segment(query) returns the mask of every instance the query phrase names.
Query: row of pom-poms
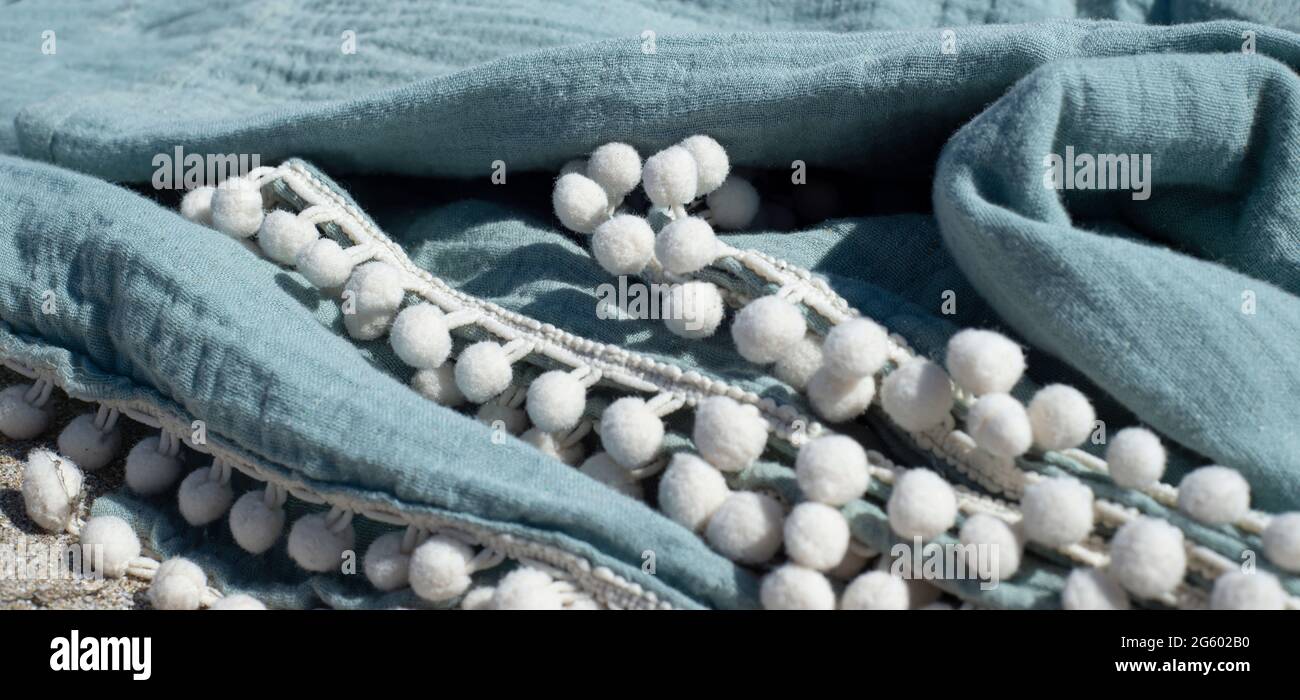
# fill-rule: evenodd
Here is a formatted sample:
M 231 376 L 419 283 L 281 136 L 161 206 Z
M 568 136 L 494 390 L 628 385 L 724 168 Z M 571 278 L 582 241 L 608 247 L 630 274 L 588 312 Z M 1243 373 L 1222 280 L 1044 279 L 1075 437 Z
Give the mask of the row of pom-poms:
M 609 143 L 595 150 L 582 166 L 586 173 L 566 172 L 556 181 L 552 203 L 562 224 L 575 232 L 591 235 L 593 256 L 612 275 L 638 274 L 649 266 L 679 277 L 692 274 L 713 263 L 724 249 L 707 219 L 686 215 L 686 205 L 701 197 L 707 197 L 713 223 L 749 223 L 759 200 L 751 185 L 729 174 L 729 160 L 724 148 L 709 136 L 695 135 L 642 161 L 633 147 L 620 143 Z M 790 289 L 753 299 L 736 313 L 730 332 L 740 356 L 759 365 L 773 364 L 776 375 L 799 390 L 806 390 L 816 412 L 830 422 L 844 422 L 864 412 L 875 395 L 874 374 L 886 363 L 888 336 L 878 325 L 861 318 L 839 324 L 821 344 L 808 330 L 806 318 L 798 306 L 797 290 Z M 725 306 L 721 292 L 711 282 L 691 280 L 669 286 L 661 307 L 668 330 L 686 338 L 701 338 L 713 335 L 724 320 Z M 654 206 L 667 211 L 672 220 L 655 233 L 645 217 L 616 212 L 609 202 L 619 202 L 640 184 Z M 950 403 L 937 413 L 947 413 Z M 922 420 L 937 411 L 916 417 Z
M 595 606 L 593 599 L 575 590 L 572 585 L 535 569 L 523 567 L 508 574 L 495 588 L 480 587 L 470 591 L 472 573 L 500 563 L 502 556 L 487 548 L 476 554 L 462 539 L 410 529 L 380 535 L 367 550 L 363 563 L 366 578 L 381 591 L 392 591 L 409 586 L 417 596 L 438 603 L 463 596 L 462 607 L 481 609 L 585 609 Z M 142 544 L 129 524 L 117 516 L 95 516 L 76 529 L 81 545 L 96 547 L 102 556 L 101 572 L 111 579 L 131 574 L 152 579 L 147 596 L 153 608 L 171 610 L 262 610 L 266 605 L 248 594 L 214 595 L 200 566 L 185 558 L 175 557 L 160 564 L 141 556 Z M 53 532 L 70 528 L 83 477 L 75 463 L 49 450 L 32 450 L 24 468 L 23 495 L 29 518 Z M 241 531 L 232 513 L 232 533 Z M 326 546 L 332 551 L 338 543 L 332 538 Z M 244 539 L 236 538 L 247 548 L 247 532 Z M 312 537 L 320 533 L 312 532 L 301 536 Z M 282 512 L 276 520 L 283 522 Z
M 713 263 L 721 249 L 708 220 L 686 216 L 685 205 L 707 194 L 715 222 L 752 218 L 758 195 L 744 186 L 716 198 L 708 193 L 726 180 L 730 164 L 724 149 L 708 136 L 694 136 L 641 162 L 639 154 L 627 144 L 613 143 L 598 148 L 585 163 L 567 166 L 554 186 L 553 205 L 560 222 L 577 233 L 592 234 L 593 257 L 612 275 L 635 274 L 652 265 L 675 275 L 689 275 Z M 759 364 L 777 363 L 777 375 L 808 393 L 815 410 L 828 421 L 841 423 L 864 412 L 875 396 L 875 375 L 886 365 L 891 347 L 885 330 L 867 319 L 852 319 L 833 328 L 819 349 L 795 303 L 779 294 L 754 300 L 738 313 L 731 332 L 742 357 Z M 950 344 L 947 365 L 962 388 L 978 397 L 966 417 L 966 428 L 981 450 L 1008 459 L 1032 449 L 1057 450 L 1080 445 L 1092 430 L 1095 415 L 1087 398 L 1071 387 L 1055 384 L 1038 392 L 1027 408 L 1008 394 L 1023 373 L 1024 359 L 1020 348 L 1000 334 L 972 329 L 955 335 Z M 918 358 L 891 372 L 883 382 L 881 401 L 886 413 L 906 430 L 922 431 L 942 423 L 954 404 L 950 378 L 938 365 Z M 1195 519 L 1210 523 L 1234 522 L 1249 510 L 1249 486 L 1236 471 L 1213 465 L 1187 475 L 1180 490 L 1179 506 Z M 1112 478 L 1123 487 L 1139 488 L 1156 483 L 1163 472 L 1165 457 L 1158 438 L 1146 429 L 1132 428 L 1118 432 L 1108 450 Z M 712 335 L 724 315 L 721 296 L 713 284 L 697 281 L 675 286 L 665 303 L 687 306 L 689 326 L 669 312 L 668 328 L 688 338 Z M 656 235 L 644 217 L 616 213 L 618 203 L 641 183 L 653 205 L 668 212 L 672 220 Z M 1075 494 L 1087 492 L 1088 530 L 1091 526 L 1091 491 L 1080 484 Z
M 119 577 L 136 568 L 148 569 L 140 559 L 141 543 L 127 522 L 113 516 L 98 516 L 79 526 L 76 513 L 86 471 L 97 471 L 112 461 L 121 448 L 120 412 L 104 408 L 75 418 L 58 436 L 58 452 L 39 448 L 29 453 L 24 469 L 22 492 L 27 514 L 38 525 L 52 531 L 77 531 L 82 544 L 103 546 L 103 570 L 108 577 Z M 475 550 L 463 538 L 409 528 L 379 536 L 368 548 L 363 559 L 364 574 L 376 588 L 388 592 L 409 586 L 418 597 L 435 602 L 451 600 L 469 592 L 472 574 L 499 564 L 504 558 L 492 549 Z M 238 546 L 256 555 L 270 550 L 284 530 L 287 493 L 274 485 L 233 498 L 230 467 L 219 458 L 209 467 L 200 467 L 181 480 L 177 502 L 182 517 L 193 526 L 207 526 L 229 511 L 229 527 Z M 337 567 L 356 540 L 350 512 L 336 508 L 324 513 L 306 514 L 294 522 L 287 540 L 288 555 L 304 570 L 327 573 Z M 255 599 L 237 595 L 206 601 L 206 577 L 195 564 L 179 559 L 166 562 L 154 573 L 149 596 L 156 608 L 193 609 L 204 603 L 213 609 L 262 607 Z M 164 493 L 179 479 L 182 468 L 181 443 L 168 432 L 141 440 L 127 455 L 125 481 L 131 490 L 145 497 Z M 497 596 L 473 600 L 473 607 L 507 608 L 556 601 L 555 607 L 578 609 L 594 604 L 566 582 L 514 571 L 496 588 Z M 0 432 L 14 439 L 36 438 L 49 425 L 49 382 L 38 385 L 19 385 L 0 392 Z
M 870 478 L 865 454 L 856 442 L 844 436 L 821 437 L 800 447 L 795 474 L 806 499 L 786 517 L 778 501 L 759 493 L 731 493 L 720 471 L 740 472 L 763 453 L 767 424 L 753 408 L 721 397 L 705 401 L 698 409 L 693 437 L 703 459 L 686 454 L 676 455 L 659 483 L 659 506 L 670 518 L 704 535 L 713 547 L 740 563 L 759 564 L 774 557 L 784 542 L 790 562 L 765 579 L 764 601 L 772 607 L 791 605 L 825 607 L 830 585 L 819 572 L 842 567 L 850 557 L 848 524 L 836 508 L 863 496 Z M 1186 566 L 1182 532 L 1161 520 L 1142 518 L 1122 526 L 1111 543 L 1110 577 L 1079 571 L 1070 577 L 1063 599 L 1067 607 L 1127 603 L 1116 594 L 1125 590 L 1144 598 L 1167 594 L 1182 578 Z M 1025 490 L 1019 533 L 997 517 L 976 515 L 960 529 L 963 544 L 998 544 L 1004 578 L 1018 567 L 1023 538 L 1054 547 L 1081 541 L 1092 529 L 1092 492 L 1073 478 L 1040 479 Z M 415 544 L 424 534 L 410 530 L 381 536 L 366 554 L 365 573 L 378 588 L 392 590 L 408 583 L 422 597 L 442 601 L 468 590 L 469 574 L 495 559 L 488 549 L 475 555 L 466 543 L 439 535 Z M 902 537 L 932 537 L 951 528 L 956 518 L 956 498 L 950 486 L 934 473 L 918 468 L 898 477 L 887 507 L 891 528 Z M 69 527 L 81 489 L 82 472 L 73 460 L 43 449 L 29 455 L 22 491 L 29 516 L 43 527 L 57 531 Z M 301 517 L 290 533 L 289 554 L 307 570 L 330 570 L 354 539 L 348 512 L 337 509 Z M 284 523 L 284 491 L 271 486 L 263 493 L 248 492 L 231 508 L 230 526 L 237 542 L 249 552 L 265 552 L 278 538 Z M 78 416 L 59 436 L 59 452 L 77 457 L 88 470 L 103 468 L 121 444 L 114 410 Z M 127 486 L 145 495 L 163 492 L 180 475 L 179 440 L 149 437 L 127 455 Z M 220 462 L 195 470 L 182 483 L 179 496 L 181 514 L 194 525 L 215 521 L 230 505 L 229 468 Z M 17 440 L 35 438 L 49 421 L 47 405 L 27 402 L 49 396 L 46 386 L 19 385 L 0 392 L 3 433 Z M 1264 574 L 1228 574 L 1217 580 L 1212 606 L 1263 605 L 1284 598 L 1275 578 Z M 1274 517 L 1262 535 L 1265 554 L 1285 570 L 1300 571 L 1300 513 Z M 110 555 L 106 570 L 121 571 L 140 551 L 118 527 L 104 526 L 104 543 L 92 527 L 89 541 L 124 555 Z M 446 566 L 416 567 L 435 581 L 457 581 L 457 585 L 436 591 L 422 579 L 401 580 L 419 554 Z M 872 607 L 850 583 L 840 607 Z M 879 577 L 873 575 L 868 590 L 880 588 Z M 1201 488 L 1185 481 L 1182 493 Z
M 552 200 L 557 217 L 566 228 L 591 237 L 592 254 L 600 265 L 612 275 L 634 275 L 650 267 L 678 277 L 692 274 L 713 263 L 725 248 L 717 239 L 713 227 L 743 229 L 749 225 L 758 210 L 759 196 L 751 184 L 730 172 L 730 161 L 723 147 L 709 136 L 695 135 L 652 156 L 643 163 L 634 147 L 621 143 L 610 143 L 596 149 L 587 159 L 568 163 L 555 183 Z M 711 336 L 721 324 L 725 310 L 722 295 L 715 285 L 700 280 L 673 285 L 665 296 L 665 325 L 674 333 L 691 339 Z M 664 211 L 671 220 L 656 234 L 646 217 L 618 210 L 620 203 L 640 185 L 654 207 Z M 699 217 L 686 213 L 700 201 L 707 200 L 708 211 Z M 772 362 L 779 354 L 754 362 Z
M 830 435 L 807 442 L 797 456 L 795 474 L 805 500 L 786 513 L 778 500 L 760 493 L 730 491 L 721 472 L 706 460 L 686 453 L 675 455 L 659 484 L 659 507 L 668 517 L 702 534 L 714 549 L 740 563 L 755 565 L 770 561 L 784 547 L 787 562 L 765 575 L 759 594 L 764 607 L 772 609 L 905 609 L 918 588 L 880 569 L 856 576 L 837 596 L 830 579 L 851 579 L 866 562 L 853 545 L 849 525 L 839 508 L 863 496 L 871 479 L 866 455 L 856 441 L 844 436 Z M 1061 605 L 1068 609 L 1128 609 L 1131 597 L 1156 600 L 1176 591 L 1188 569 L 1183 531 L 1161 519 L 1140 516 L 1122 525 L 1110 540 L 1109 562 L 1104 569 L 1080 568 L 1071 573 L 1061 594 Z M 957 533 L 960 544 L 993 547 L 998 579 L 1011 579 L 1020 567 L 1026 540 L 1052 549 L 1083 541 L 1093 529 L 1093 493 L 1074 478 L 1040 479 L 1026 488 L 1021 504 L 1023 517 L 1014 523 L 984 512 L 967 517 Z M 923 468 L 897 473 L 885 510 L 891 530 L 903 540 L 932 538 L 954 527 L 959 508 L 956 492 L 941 476 Z M 1216 577 L 1209 606 L 1216 609 L 1281 609 L 1289 599 L 1277 578 L 1265 572 L 1246 573 L 1233 570 Z M 1276 517 L 1264 532 L 1265 553 L 1284 570 L 1300 571 L 1300 517 L 1293 513 Z M 731 464 L 742 443 L 734 436 L 743 434 L 743 415 L 716 405 L 700 411 L 710 422 L 726 415 L 729 426 L 741 428 L 721 435 L 724 445 L 699 439 L 700 424 L 697 419 L 697 447 L 720 464 Z
M 865 453 L 853 439 L 832 434 L 803 444 L 796 460 L 797 481 L 807 502 L 796 505 L 787 518 L 777 500 L 758 493 L 731 493 L 721 472 L 741 472 L 763 453 L 768 426 L 753 408 L 719 396 L 698 405 L 692 438 L 703 459 L 685 453 L 675 455 L 659 484 L 659 506 L 670 518 L 704 535 L 711 546 L 738 563 L 760 564 L 774 557 L 784 542 L 789 563 L 765 579 L 765 603 L 778 608 L 785 605 L 834 606 L 830 583 L 819 573 L 834 569 L 841 575 L 852 558 L 848 524 L 837 508 L 863 496 L 870 478 Z M 1159 519 L 1141 518 L 1123 526 L 1112 543 L 1111 577 L 1082 570 L 1071 577 L 1062 601 L 1066 607 L 1086 607 L 1093 604 L 1128 605 L 1124 590 L 1149 599 L 1170 593 L 1187 570 L 1181 530 Z M 1074 478 L 1040 479 L 1026 488 L 1021 502 L 1022 518 L 1015 528 L 987 513 L 968 518 L 959 535 L 964 544 L 998 545 L 1002 578 L 1015 574 L 1025 539 L 1054 549 L 1083 541 L 1093 529 L 1093 492 Z M 888 507 L 891 526 L 900 537 L 932 537 L 954 526 L 957 509 L 955 493 L 941 477 L 927 470 L 911 470 L 897 480 Z M 1179 486 L 1179 509 L 1201 522 L 1220 524 L 1240 519 L 1249 507 L 1249 488 L 1235 471 L 1211 465 L 1188 474 Z M 1129 487 L 1149 486 L 1163 474 L 1164 454 L 1158 439 L 1146 429 L 1132 428 L 1117 433 L 1108 451 L 1115 480 Z M 1286 596 L 1275 578 L 1263 572 L 1255 576 L 1228 574 L 1218 580 L 1213 605 L 1279 607 Z M 1300 514 L 1289 513 L 1272 518 L 1263 535 L 1265 553 L 1279 568 L 1300 572 Z M 1057 386 L 1039 393 L 1028 412 L 1039 417 L 1025 422 L 1040 444 L 1061 438 L 1059 394 L 1078 399 L 1073 389 Z M 865 604 L 850 585 L 840 606 L 854 607 Z M 891 388 L 887 377 L 885 396 L 916 397 L 915 389 Z M 961 357 L 968 340 L 955 339 L 956 368 L 972 359 Z M 943 370 L 933 366 L 943 379 L 943 391 L 950 391 Z M 873 572 L 869 591 L 882 584 Z M 897 371 L 888 377 L 911 381 Z M 1002 379 L 1014 385 L 1018 375 Z
M 208 223 L 235 237 L 255 236 L 263 251 L 274 261 L 295 267 L 320 288 L 348 291 L 354 307 L 343 318 L 351 337 L 369 341 L 387 334 L 397 358 L 417 370 L 410 383 L 418 392 L 441 404 L 454 407 L 467 400 L 482 405 L 477 416 L 489 425 L 500 421 L 509 432 L 563 461 L 574 463 L 582 460 L 581 440 L 591 426 L 583 423 L 587 389 L 601 379 L 600 373 L 584 367 L 546 372 L 533 381 L 526 391 L 511 391 L 514 374 L 512 365 L 530 353 L 533 345 L 524 339 L 507 342 L 481 341 L 464 348 L 455 362 L 449 361 L 453 345 L 450 331 L 477 321 L 477 312 L 465 310 L 446 313 L 431 303 L 421 302 L 402 307 L 410 285 L 396 267 L 384 261 L 367 262 L 367 250 L 342 249 L 331 239 L 319 237 L 314 224 L 330 214 L 316 206 L 296 215 L 279 209 L 263 217 L 261 193 L 245 179 L 233 178 L 220 187 L 194 190 L 182 200 L 182 213 L 196 222 Z M 615 426 L 603 435 L 609 453 L 623 458 L 618 461 L 632 468 L 643 467 L 662 440 L 662 415 L 680 405 L 671 401 L 629 397 L 615 402 L 602 424 Z M 583 467 L 586 472 L 610 473 L 600 459 Z M 651 425 L 651 431 L 621 430 L 616 426 L 630 423 L 635 426 Z M 524 432 L 530 418 L 535 428 Z M 527 399 L 526 410 L 519 407 Z
M 1024 364 L 1018 345 L 988 331 L 967 331 L 952 339 L 948 365 L 964 389 L 981 395 L 967 416 L 967 427 L 977 444 L 990 453 L 1008 457 L 1025 453 L 1034 442 L 1049 450 L 1080 443 L 1091 427 L 1092 411 L 1085 397 L 1067 386 L 1046 387 L 1026 409 L 1004 392 L 1018 380 Z M 781 353 L 790 358 L 822 357 L 803 362 L 814 407 L 828 420 L 845 420 L 864 411 L 874 395 L 874 374 L 884 365 L 889 344 L 883 329 L 863 318 L 839 324 L 828 336 L 824 347 L 808 352 L 803 316 L 791 303 L 778 297 L 764 297 L 742 310 L 732 331 L 743 354 L 751 358 Z M 429 394 L 477 396 L 485 401 L 510 386 L 509 363 L 522 354 L 486 341 L 468 349 L 473 371 L 455 371 L 455 392 L 451 392 L 444 362 L 451 346 L 442 311 L 423 303 L 402 313 L 422 317 L 406 325 L 393 320 L 395 351 L 415 367 L 444 371 L 415 379 Z M 921 430 L 936 424 L 951 410 L 952 396 L 948 379 L 936 365 L 917 359 L 887 376 L 881 395 L 886 412 L 906 429 Z M 383 263 L 371 263 L 352 276 L 360 308 L 350 332 L 359 337 L 377 337 L 390 322 L 405 290 L 395 269 Z M 607 424 L 652 428 L 608 431 L 628 438 L 629 445 L 605 446 L 623 468 L 635 468 L 649 460 L 662 436 L 662 425 L 641 399 L 626 399 L 616 404 L 631 420 L 608 420 L 602 415 L 602 432 Z M 1163 470 L 1163 450 L 1150 432 L 1133 428 L 1117 435 L 1109 455 L 1115 480 L 1154 482 Z M 1197 471 L 1198 479 L 1190 482 L 1192 495 L 1179 500 L 1196 517 L 1197 503 L 1209 508 L 1226 503 L 1248 505 L 1248 490 L 1240 476 L 1219 466 Z M 553 403 L 556 410 L 534 410 L 530 399 L 529 414 L 540 427 L 555 413 L 582 416 L 581 390 L 546 392 L 548 385 L 572 389 L 573 373 L 556 372 L 539 385 L 539 393 L 570 399 Z M 626 486 L 629 482 L 597 456 L 584 465 L 583 470 Z M 1244 498 L 1217 499 L 1222 490 L 1245 494 Z M 705 137 L 695 137 L 696 145 L 713 143 Z M 424 360 L 430 356 L 439 361 L 431 369 Z M 802 352 L 787 352 L 796 344 L 805 345 Z M 377 305 L 363 305 L 366 300 L 385 300 Z M 775 317 L 790 323 L 764 323 Z M 757 313 L 769 305 L 773 314 Z

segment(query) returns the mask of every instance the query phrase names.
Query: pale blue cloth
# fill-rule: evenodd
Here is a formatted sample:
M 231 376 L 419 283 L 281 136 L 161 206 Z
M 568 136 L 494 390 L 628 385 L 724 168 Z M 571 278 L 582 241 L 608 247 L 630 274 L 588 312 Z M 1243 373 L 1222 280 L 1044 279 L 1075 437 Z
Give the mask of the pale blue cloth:
M 188 152 L 259 153 L 266 165 L 297 155 L 346 180 L 367 212 L 425 266 L 463 289 L 604 342 L 622 343 L 768 392 L 784 390 L 736 358 L 726 336 L 697 344 L 669 336 L 654 324 L 596 322 L 594 286 L 608 280 L 547 212 L 549 178 L 563 162 L 609 140 L 627 140 L 647 154 L 697 131 L 719 139 L 739 166 L 783 171 L 802 159 L 813 182 L 855 176 L 862 188 L 852 216 L 799 232 L 744 234 L 729 239 L 814 268 L 854 304 L 936 358 L 954 328 L 997 325 L 1030 343 L 1031 377 L 1039 383 L 1065 378 L 1094 393 L 1113 431 L 1135 415 L 1202 457 L 1181 456 L 1177 465 L 1225 462 L 1250 476 L 1258 504 L 1275 510 L 1300 506 L 1300 345 L 1300 258 L 1296 118 L 1299 15 L 1283 3 L 1159 2 L 1011 3 L 976 0 L 930 5 L 901 0 L 848 3 L 509 3 L 484 10 L 453 2 L 339 6 L 325 3 L 17 3 L 0 7 L 0 150 L 23 157 L 0 159 L 0 341 L 95 396 L 145 395 L 203 418 L 220 437 L 268 464 L 292 469 L 322 488 L 355 489 L 414 507 L 458 514 L 578 552 L 682 605 L 752 606 L 756 577 L 711 552 L 695 535 L 518 443 L 492 444 L 487 429 L 413 395 L 382 342 L 356 346 L 341 335 L 335 308 L 297 277 L 175 214 L 176 193 L 157 193 L 158 204 L 96 179 L 147 186 L 155 156 L 182 144 Z M 1156 177 L 1149 202 L 1044 190 L 1041 156 L 1068 145 L 1099 152 L 1153 153 Z M 201 541 L 159 536 L 172 552 L 223 546 L 217 527 Z M 174 532 L 174 505 L 152 516 L 130 507 L 157 532 Z M 321 591 L 289 571 L 285 604 Z M 43 290 L 54 289 L 65 306 L 53 317 L 38 312 Z M 510 185 L 487 184 L 495 160 L 506 162 Z M 938 313 L 943 290 L 957 293 L 957 315 Z M 640 572 L 642 551 L 658 552 L 658 575 Z M 57 54 L 41 54 L 41 31 L 57 32 Z M 1241 55 L 1244 31 L 1255 32 L 1257 55 Z M 1256 314 L 1241 313 L 1241 291 L 1256 294 Z M 356 31 L 357 53 L 339 51 L 347 30 Z M 942 53 L 943 29 L 952 29 L 955 53 Z

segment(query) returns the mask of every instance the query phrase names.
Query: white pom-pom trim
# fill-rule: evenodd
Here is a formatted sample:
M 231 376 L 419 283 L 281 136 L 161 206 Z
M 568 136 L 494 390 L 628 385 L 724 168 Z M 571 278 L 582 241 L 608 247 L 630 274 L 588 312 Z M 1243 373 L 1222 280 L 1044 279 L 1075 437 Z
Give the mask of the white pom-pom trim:
M 730 398 L 714 396 L 697 404 L 692 438 L 702 457 L 718 469 L 727 472 L 736 472 L 745 469 L 760 456 L 766 447 L 768 435 L 768 423 L 753 405 L 739 403 Z
M 696 164 L 697 182 L 696 197 L 707 195 L 720 187 L 727 178 L 730 171 L 730 163 L 725 149 L 714 139 L 705 135 L 694 135 L 683 140 L 679 145 L 690 153 Z
M 638 152 L 631 146 L 623 143 L 613 142 L 598 147 L 590 156 L 585 165 L 585 174 L 604 189 L 610 202 L 618 202 L 635 189 L 641 180 L 642 163 Z
M 919 537 L 931 538 L 952 528 L 957 516 L 957 501 L 954 489 L 941 477 L 932 471 L 924 469 L 913 469 L 905 472 L 895 479 L 892 492 L 886 508 L 890 525 L 894 532 L 905 538 Z
M 75 515 L 75 504 L 78 500 L 83 482 L 83 474 L 75 463 L 47 449 L 35 449 L 28 454 L 23 472 L 22 493 L 27 515 L 41 527 L 54 532 L 59 532 L 68 528 Z
M 1290 512 L 1273 517 L 1263 532 L 1262 541 L 1264 552 L 1270 561 L 1289 572 L 1300 573 L 1300 512 Z
M 859 498 L 864 494 L 869 484 L 870 476 L 866 454 L 857 441 L 843 435 L 829 435 L 811 440 L 801 447 L 796 460 L 796 474 L 798 485 L 805 496 L 811 500 L 835 506 L 843 505 Z
M 314 513 L 302 516 L 291 527 L 287 543 L 290 558 L 307 571 L 322 573 L 336 570 L 342 566 L 344 553 L 354 548 L 355 531 L 351 523 L 352 513 L 335 507 L 328 513 Z
M 1140 598 L 1155 598 L 1171 592 L 1183 579 L 1187 562 L 1182 531 L 1166 521 L 1148 517 L 1140 517 L 1121 526 L 1112 539 L 1110 549 L 1111 558 L 1110 571 L 1117 581 L 1128 591 Z
M 1040 389 L 1030 402 L 1027 412 L 1032 428 L 1034 443 L 1044 450 L 1061 450 L 1077 446 L 1085 441 L 1092 430 L 1096 416 L 1092 405 L 1082 393 L 1072 387 L 1060 384 L 1053 384 Z
M 610 205 L 609 198 L 605 190 L 597 183 L 584 175 L 573 173 L 562 175 L 557 181 L 552 198 L 553 207 L 557 216 L 565 227 L 577 233 L 588 234 L 592 233 L 596 227 L 608 218 Z
M 905 362 L 886 376 L 880 386 L 881 405 L 886 414 L 906 431 L 921 432 L 941 424 L 950 413 L 955 402 L 949 377 L 939 365 L 923 358 L 914 358 Z
M 1038 480 L 1026 487 L 1021 500 L 1022 523 L 1026 537 L 1031 540 L 1050 547 L 1060 547 L 1078 542 L 1084 539 L 1092 529 L 1094 518 L 1093 506 L 1094 496 L 1091 489 L 1076 479 L 1069 476 Z
M 763 578 L 760 590 L 760 600 L 765 610 L 833 610 L 835 606 L 835 595 L 830 583 L 821 572 L 791 563 L 778 568 Z
M 946 365 L 950 374 L 956 383 L 972 394 L 1008 393 L 1019 380 L 1025 369 L 1024 355 L 1020 346 L 998 333 L 986 330 L 966 329 L 952 336 L 948 344 Z
M 1194 470 L 1186 475 L 1178 486 L 1178 506 L 1180 511 L 1203 523 L 1217 525 L 1232 523 L 1242 518 L 1250 511 L 1250 488 L 1248 482 L 1234 469 L 1213 465 Z
M 737 314 L 732 327 L 732 335 L 740 354 L 748 360 L 757 364 L 767 364 L 779 360 L 786 350 L 805 337 L 806 321 L 803 314 L 795 305 L 780 297 L 772 295 L 758 298 L 750 302 Z
M 1115 483 L 1126 488 L 1146 488 L 1158 482 L 1164 472 L 1166 461 L 1166 453 L 1158 437 L 1150 431 L 1143 428 L 1132 427 L 1121 430 L 1112 437 L 1106 451 L 1106 459 L 1110 475 Z

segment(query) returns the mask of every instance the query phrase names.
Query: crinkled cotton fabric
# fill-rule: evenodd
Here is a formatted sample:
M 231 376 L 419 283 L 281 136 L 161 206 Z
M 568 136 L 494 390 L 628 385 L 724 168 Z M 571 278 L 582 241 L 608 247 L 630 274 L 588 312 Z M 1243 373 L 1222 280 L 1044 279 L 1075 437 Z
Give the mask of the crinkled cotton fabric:
M 1137 417 L 1186 449 L 1188 464 L 1216 461 L 1239 469 L 1253 482 L 1257 506 L 1278 511 L 1300 506 L 1300 431 L 1295 430 L 1300 360 L 1300 192 L 1295 188 L 1298 18 L 1280 5 L 1247 2 L 1011 3 L 976 0 L 938 4 L 897 1 L 846 3 L 513 2 L 488 10 L 455 3 L 339 4 L 324 2 L 15 3 L 0 9 L 0 89 L 0 313 L 3 344 L 95 396 L 139 394 L 199 417 L 242 452 L 328 488 L 353 490 L 538 538 L 602 564 L 683 606 L 753 607 L 757 580 L 663 517 L 512 440 L 496 446 L 487 427 L 415 396 L 382 342 L 355 344 L 343 337 L 337 311 L 296 276 L 174 213 L 176 196 L 147 189 L 158 153 L 258 153 L 265 165 L 298 156 L 351 185 L 361 207 L 423 266 L 459 288 L 601 342 L 620 344 L 769 393 L 783 388 L 733 356 L 724 337 L 701 343 L 668 337 L 643 321 L 597 322 L 594 286 L 608 280 L 548 213 L 544 185 L 563 163 L 613 139 L 650 153 L 697 132 L 716 137 L 739 167 L 785 172 L 801 160 L 816 178 L 850 178 L 861 187 L 846 216 L 791 233 L 764 231 L 727 238 L 813 269 L 858 308 L 936 359 L 952 331 L 969 325 L 999 326 L 1032 345 L 1031 380 L 1075 379 L 1101 399 L 1104 419 Z M 1136 208 L 1124 193 L 1064 193 L 1042 188 L 1042 156 L 1069 145 L 1082 151 L 1151 153 L 1155 170 L 1151 200 Z M 174 532 L 174 512 L 149 513 L 123 496 L 118 505 L 159 533 Z M 68 301 L 56 316 L 39 313 L 45 289 Z M 286 601 L 301 602 L 310 585 L 288 573 Z M 41 32 L 56 29 L 57 54 L 40 53 Z M 205 544 L 159 535 L 171 553 Z M 494 160 L 506 164 L 507 185 L 490 186 Z M 655 576 L 639 568 L 645 550 L 659 552 Z M 1256 314 L 1240 310 L 1244 290 L 1255 293 Z M 946 290 L 957 298 L 955 314 L 939 308 Z M 1241 52 L 1246 31 L 1254 35 L 1255 54 Z M 229 581 L 249 581 L 230 564 Z

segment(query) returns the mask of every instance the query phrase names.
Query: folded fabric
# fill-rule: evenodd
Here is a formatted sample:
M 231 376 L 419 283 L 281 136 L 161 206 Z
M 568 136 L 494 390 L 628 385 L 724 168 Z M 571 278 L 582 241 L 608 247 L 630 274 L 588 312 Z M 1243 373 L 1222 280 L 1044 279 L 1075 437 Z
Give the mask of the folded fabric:
M 740 361 L 728 337 L 684 341 L 651 322 L 597 320 L 597 287 L 608 280 L 578 241 L 557 227 L 545 197 L 560 166 L 608 141 L 624 141 L 647 155 L 698 132 L 724 143 L 734 166 L 784 177 L 803 166 L 812 182 L 854 182 L 862 188 L 832 219 L 789 232 L 767 230 L 722 238 L 816 272 L 840 297 L 937 362 L 953 332 L 967 326 L 997 326 L 1033 347 L 1025 392 L 1063 380 L 1096 397 L 1100 417 L 1114 430 L 1136 417 L 1171 441 L 1171 483 L 1189 467 L 1220 462 L 1248 477 L 1256 506 L 1275 511 L 1300 508 L 1300 434 L 1295 429 L 1300 383 L 1300 194 L 1295 189 L 1300 38 L 1296 16 L 1255 3 L 946 3 L 939 8 L 901 1 L 755 6 L 719 1 L 684 9 L 676 3 L 517 3 L 494 13 L 448 4 L 342 9 L 323 3 L 69 10 L 60 2 L 0 10 L 0 62 L 21 67 L 0 80 L 8 99 L 0 112 L 0 241 L 0 350 L 86 400 L 137 400 L 184 423 L 202 420 L 215 441 L 266 471 L 308 486 L 519 538 L 606 569 L 676 607 L 755 607 L 760 574 L 719 554 L 688 529 L 515 440 L 494 441 L 492 428 L 425 400 L 406 386 L 411 373 L 382 340 L 351 342 L 335 302 L 233 239 L 180 218 L 170 192 L 143 196 L 163 154 L 258 154 L 263 165 L 297 162 L 386 233 L 415 264 L 463 292 L 599 343 L 621 347 L 806 411 L 804 399 L 770 372 Z M 100 511 L 129 517 L 163 553 L 194 553 L 222 584 L 292 607 L 323 598 L 337 605 L 407 604 L 285 566 L 272 576 L 251 563 L 218 527 L 194 536 L 168 505 L 124 495 L 103 501 Z M 1045 157 L 1070 153 L 1149 155 L 1149 199 L 1133 200 L 1133 191 L 1045 188 Z M 1055 605 L 1065 571 L 1050 563 L 983 602 L 1000 608 Z M 890 545 L 883 512 L 862 506 L 854 535 Z M 868 446 L 916 452 L 874 424 Z M 44 55 L 28 46 L 55 26 L 58 52 Z M 58 301 L 56 314 L 41 308 L 47 290 Z M 645 551 L 658 553 L 653 573 L 643 568 Z

